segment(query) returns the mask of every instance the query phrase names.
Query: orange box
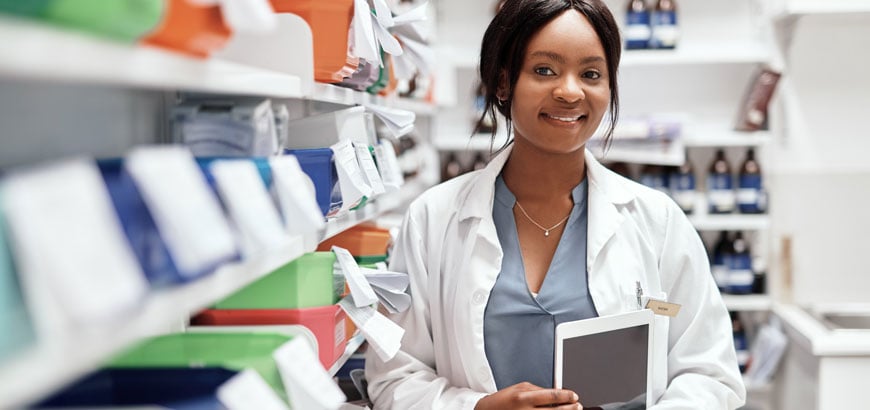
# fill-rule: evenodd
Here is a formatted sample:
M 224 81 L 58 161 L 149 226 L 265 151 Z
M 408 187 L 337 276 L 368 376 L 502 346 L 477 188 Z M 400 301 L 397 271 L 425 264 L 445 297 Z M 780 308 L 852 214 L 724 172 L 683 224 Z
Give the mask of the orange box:
M 390 234 L 388 230 L 373 226 L 357 225 L 335 236 L 324 241 L 318 245 L 318 251 L 330 251 L 333 245 L 346 249 L 354 256 L 378 256 L 386 254 L 391 240 Z
M 196 57 L 205 58 L 215 51 L 223 47 L 230 38 L 231 30 L 225 25 L 219 5 L 204 6 L 193 3 L 189 0 L 169 0 L 166 14 L 155 31 L 145 37 L 141 42 L 148 44 L 179 51 Z
M 359 59 L 349 53 L 348 38 L 354 10 L 353 0 L 269 0 L 277 13 L 292 13 L 298 15 L 308 23 L 312 30 L 314 55 L 314 74 L 316 82 L 339 83 L 345 78 L 351 77 L 358 67 Z
M 349 330 L 347 323 L 351 321 L 337 304 L 328 306 L 298 309 L 208 309 L 201 312 L 191 319 L 191 325 L 203 326 L 294 325 L 301 325 L 306 327 L 314 333 L 318 346 L 319 360 L 325 369 L 329 369 L 343 354 L 347 345 L 347 340 L 352 334 L 345 333 Z

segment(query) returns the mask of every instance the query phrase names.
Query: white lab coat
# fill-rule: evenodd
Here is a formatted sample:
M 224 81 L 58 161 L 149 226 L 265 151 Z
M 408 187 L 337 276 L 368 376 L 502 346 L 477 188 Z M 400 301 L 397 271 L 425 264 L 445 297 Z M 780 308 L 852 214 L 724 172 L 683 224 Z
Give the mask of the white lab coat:
M 500 269 L 503 255 L 492 216 L 495 180 L 509 156 L 510 148 L 495 157 L 485 169 L 467 174 L 429 189 L 411 204 L 391 256 L 391 270 L 409 272 L 412 308 L 390 318 L 406 330 L 399 353 L 387 363 L 368 353 L 366 375 L 375 409 L 472 409 L 480 398 L 497 390 L 484 350 L 484 310 Z M 645 294 L 682 305 L 682 309 L 674 319 L 657 315 L 654 332 L 658 365 L 654 367 L 653 396 L 657 402 L 655 409 L 733 409 L 745 403 L 745 390 L 738 370 L 729 315 L 711 276 L 708 259 L 698 234 L 678 206 L 662 193 L 633 182 L 605 169 L 587 150 L 586 166 L 589 185 L 587 255 L 588 287 L 597 312 L 603 316 L 637 309 L 636 282 L 640 282 Z

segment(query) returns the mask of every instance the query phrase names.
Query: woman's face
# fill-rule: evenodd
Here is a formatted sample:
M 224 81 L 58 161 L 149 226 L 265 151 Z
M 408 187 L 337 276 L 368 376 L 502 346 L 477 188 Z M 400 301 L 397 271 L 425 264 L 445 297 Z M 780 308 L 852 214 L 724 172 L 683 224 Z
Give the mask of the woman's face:
M 610 92 L 604 49 L 593 27 L 583 15 L 575 10 L 568 10 L 550 22 L 531 38 L 526 51 L 522 67 L 513 91 L 511 113 L 516 138 L 544 151 L 552 153 L 569 153 L 582 149 L 598 127 L 609 106 Z

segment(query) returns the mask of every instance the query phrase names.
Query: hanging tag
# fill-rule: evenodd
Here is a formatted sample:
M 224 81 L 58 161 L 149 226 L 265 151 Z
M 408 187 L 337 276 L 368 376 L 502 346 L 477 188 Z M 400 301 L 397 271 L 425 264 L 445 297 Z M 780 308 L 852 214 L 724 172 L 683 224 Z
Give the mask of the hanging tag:
M 371 0 L 374 6 L 377 19 L 378 23 L 385 28 L 392 28 L 395 24 L 393 18 L 392 12 L 384 0 Z
M 371 305 L 378 302 L 377 297 L 370 285 L 361 272 L 357 263 L 349 252 L 345 249 L 333 245 L 332 250 L 335 254 L 338 262 L 349 286 L 351 294 L 355 295 L 355 300 L 358 307 Z
M 324 218 L 316 201 L 316 191 L 313 183 L 308 175 L 303 172 L 297 158 L 291 154 L 275 157 L 271 157 L 269 161 L 273 177 L 273 187 L 283 214 L 285 227 L 288 232 L 294 235 L 306 235 L 316 232 L 325 226 Z
M 229 410 L 289 410 L 287 406 L 278 396 L 275 392 L 256 371 L 247 368 L 218 387 L 217 392 L 218 400 Z
M 280 347 L 272 354 L 275 360 L 293 409 L 318 410 L 330 410 L 337 409 L 346 401 L 346 397 L 334 382 L 320 363 L 312 348 L 304 338 L 294 338 Z
M 387 53 L 394 55 L 403 55 L 403 50 L 397 39 L 383 26 L 378 21 L 375 16 L 372 16 L 372 24 L 375 35 L 381 48 Z
M 348 316 L 360 330 L 371 348 L 373 348 L 380 359 L 386 362 L 393 358 L 399 352 L 401 345 L 401 341 L 405 330 L 384 316 L 375 309 L 369 306 L 362 307 L 358 307 L 352 295 L 348 295 L 339 302 L 339 306 L 344 309 Z
M 366 109 L 379 117 L 397 139 L 406 134 L 414 129 L 414 125 L 416 118 L 416 114 L 411 111 L 393 108 L 390 108 L 372 104 L 367 104 Z
M 404 183 L 404 177 L 398 163 L 394 148 L 391 142 L 386 139 L 382 139 L 379 144 L 375 147 L 375 154 L 383 182 L 387 191 L 397 191 Z
M 368 146 L 364 144 L 356 143 L 352 143 L 356 152 L 357 159 L 367 182 L 372 189 L 373 195 L 377 195 L 385 193 L 385 188 L 383 182 Z
M 125 165 L 137 184 L 173 259 L 183 276 L 197 273 L 236 256 L 236 246 L 232 232 L 217 200 L 210 190 L 204 177 L 190 152 L 182 146 L 152 146 L 136 148 L 129 154 Z
M 3 184 L 2 210 L 6 217 L 18 271 L 30 310 L 34 314 L 37 331 L 41 339 L 49 340 L 68 331 L 81 331 L 80 327 L 103 323 L 132 311 L 145 297 L 148 285 L 120 225 L 109 194 L 98 169 L 92 161 L 82 159 L 65 161 L 42 168 L 9 174 Z
M 341 210 L 346 211 L 356 207 L 364 200 L 372 195 L 372 188 L 366 183 L 362 174 L 356 154 L 351 141 L 347 140 L 343 140 L 334 144 L 330 148 L 334 151 L 335 164 L 339 179 L 339 184 L 342 196 L 342 205 Z
M 367 61 L 379 67 L 383 66 L 372 23 L 372 16 L 367 0 L 354 0 L 354 17 L 352 23 L 354 51 L 358 57 Z
M 255 164 L 248 160 L 222 160 L 214 162 L 211 166 L 211 171 L 214 176 L 218 191 L 240 235 L 240 241 L 243 253 L 246 258 L 272 248 L 281 248 L 289 244 L 291 238 L 284 231 L 282 221 L 260 176 Z

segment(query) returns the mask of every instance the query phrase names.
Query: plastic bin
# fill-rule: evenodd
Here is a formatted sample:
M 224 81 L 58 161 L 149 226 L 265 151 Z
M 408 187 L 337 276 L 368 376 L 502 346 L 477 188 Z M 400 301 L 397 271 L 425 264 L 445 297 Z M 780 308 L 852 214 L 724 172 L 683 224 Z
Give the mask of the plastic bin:
M 224 23 L 220 7 L 216 5 L 201 5 L 189 0 L 167 0 L 168 5 L 167 10 L 157 29 L 143 39 L 143 43 L 178 51 L 197 57 L 204 58 L 225 45 L 230 38 L 231 30 Z
M 306 254 L 243 288 L 214 306 L 217 309 L 293 309 L 324 306 L 333 304 L 333 266 L 336 260 L 334 253 L 330 252 L 315 252 Z
M 156 224 L 131 175 L 125 170 L 121 158 L 110 160 L 100 160 L 97 164 L 109 192 L 116 213 L 131 247 L 151 286 L 158 287 L 191 281 L 211 272 L 217 266 L 198 272 L 180 272 L 175 264 L 169 251 L 165 244 Z
M 218 333 L 181 333 L 162 336 L 151 339 L 141 344 L 130 351 L 116 358 L 109 364 L 110 368 L 220 367 L 238 371 L 249 368 L 258 372 L 272 389 L 286 401 L 287 397 L 278 368 L 272 356 L 273 352 L 281 346 L 292 339 L 291 335 L 262 332 L 220 332 Z
M 219 157 L 197 157 L 196 161 L 206 178 L 208 185 L 214 190 L 216 190 L 216 181 L 213 174 L 210 169 L 211 166 L 214 162 L 222 160 L 248 160 L 254 163 L 264 184 L 267 189 L 272 186 L 272 171 L 267 158 L 258 157 L 256 158 Z
M 373 262 L 367 261 L 360 263 L 371 263 L 378 262 L 384 259 L 391 241 L 389 230 L 373 226 L 357 225 L 334 236 L 320 243 L 317 250 L 322 251 L 330 250 L 333 246 L 337 246 L 346 249 L 355 257 L 372 257 L 366 259 L 375 259 Z
M 319 148 L 315 149 L 296 149 L 298 150 L 285 149 L 285 154 L 290 154 L 296 156 L 302 169 L 311 179 L 314 184 L 316 193 L 316 200 L 324 216 L 328 216 L 335 215 L 340 209 L 342 204 L 342 200 L 337 171 L 334 162 L 334 152 L 329 148 Z
M 314 63 L 314 75 L 316 81 L 328 83 L 340 83 L 344 78 L 351 77 L 358 67 L 359 59 L 349 53 L 348 40 L 351 22 L 353 18 L 353 0 L 270 0 L 275 12 L 282 13 L 293 13 L 303 18 L 311 28 L 313 39 Z
M 325 369 L 329 369 L 344 352 L 347 344 L 346 324 L 349 320 L 343 309 L 336 305 L 330 305 L 321 307 L 298 309 L 250 309 L 228 310 L 213 309 L 203 311 L 192 318 L 191 324 L 197 326 L 266 325 L 303 325 L 313 332 L 317 340 L 319 360 Z
M 52 2 L 54 0 L 0 0 L 0 12 L 35 18 L 40 18 L 44 16 L 46 11 Z
M 35 337 L 31 321 L 22 296 L 20 284 L 15 271 L 11 253 L 6 241 L 4 221 L 0 214 L 0 334 L 4 335 L 0 339 L 0 363 L 33 342 Z
M 116 1 L 94 0 L 53 0 L 44 11 L 44 18 L 54 23 L 98 34 L 118 40 L 131 43 L 135 42 L 157 27 L 165 10 L 164 0 L 136 0 Z
M 174 409 L 191 410 L 201 410 L 223 408 L 216 395 L 218 387 L 236 375 L 237 371 L 221 368 L 147 368 L 143 369 L 108 369 L 97 371 L 35 406 L 45 408 L 115 406 L 135 406 L 158 405 Z

